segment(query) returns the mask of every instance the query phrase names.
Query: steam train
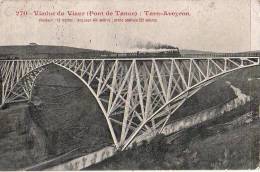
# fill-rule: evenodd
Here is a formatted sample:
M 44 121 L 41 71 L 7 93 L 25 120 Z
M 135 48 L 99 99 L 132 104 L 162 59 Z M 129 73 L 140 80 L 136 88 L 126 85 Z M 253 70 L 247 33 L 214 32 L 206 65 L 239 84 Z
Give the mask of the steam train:
M 141 52 L 139 51 L 131 53 L 113 53 L 101 54 L 100 57 L 103 58 L 150 58 L 157 57 L 155 58 L 166 57 L 180 57 L 181 55 L 178 48 L 177 48 L 173 50 L 153 52 Z
M 101 59 L 110 58 L 147 58 L 174 57 L 180 57 L 181 55 L 178 48 L 174 48 L 176 49 L 171 49 L 163 51 L 159 51 L 147 52 L 140 51 L 128 53 L 118 53 L 102 51 L 103 52 L 81 52 L 69 54 L 64 54 L 60 53 L 56 54 L 52 54 L 46 53 L 47 54 L 40 53 L 42 54 L 28 55 L 24 55 L 20 56 L 17 54 L 0 55 L 0 60 L 10 60 L 29 59 L 33 59 L 37 58 L 44 59 L 49 59 L 56 58 L 58 59 L 73 58 L 81 59 L 94 58 L 98 59 L 103 58 Z

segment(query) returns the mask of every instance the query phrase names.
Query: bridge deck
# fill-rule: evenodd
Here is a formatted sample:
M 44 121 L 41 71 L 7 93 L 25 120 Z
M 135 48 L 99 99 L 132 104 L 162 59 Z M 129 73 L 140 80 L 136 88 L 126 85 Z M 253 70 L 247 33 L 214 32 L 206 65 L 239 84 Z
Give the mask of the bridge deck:
M 31 61 L 44 60 L 93 60 L 100 61 L 104 60 L 109 61 L 116 61 L 114 60 L 123 61 L 130 61 L 134 60 L 141 61 L 160 60 L 173 60 L 171 59 L 180 60 L 188 60 L 192 59 L 194 60 L 217 59 L 215 60 L 220 59 L 259 59 L 260 57 L 255 56 L 255 57 L 235 57 L 202 57 L 198 56 L 190 57 L 161 57 L 156 56 L 152 57 L 148 57 L 150 58 L 142 57 L 118 58 L 117 57 L 105 58 L 67 58 L 35 58 L 17 59 L 1 59 L 0 57 L 0 61 L 26 61 L 33 60 Z
M 208 57 L 204 58 L 198 57 L 166 57 L 156 58 L 151 57 L 147 58 L 94 58 L 82 59 L 78 58 L 50 59 L 27 59 L 5 60 L 0 60 L 0 72 L 2 76 L 2 106 L 6 103 L 17 102 L 22 100 L 26 100 L 30 101 L 33 88 L 37 77 L 48 65 L 52 64 L 65 69 L 73 74 L 83 82 L 85 86 L 89 89 L 95 98 L 106 120 L 114 142 L 118 149 L 124 149 L 136 140 L 140 135 L 141 139 L 147 131 L 153 130 L 161 132 L 167 123 L 170 116 L 190 97 L 203 87 L 213 82 L 219 77 L 236 70 L 259 65 L 259 57 Z M 116 135 L 115 128 L 119 126 L 121 134 Z

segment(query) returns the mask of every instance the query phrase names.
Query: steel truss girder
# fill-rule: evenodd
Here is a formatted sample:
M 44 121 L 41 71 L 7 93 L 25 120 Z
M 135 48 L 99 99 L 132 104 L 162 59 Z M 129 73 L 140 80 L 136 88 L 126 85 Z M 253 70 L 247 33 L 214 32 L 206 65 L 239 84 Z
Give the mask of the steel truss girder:
M 117 148 L 121 149 L 125 149 L 138 138 L 142 138 L 145 133 L 152 131 L 156 131 L 161 132 L 172 114 L 185 102 L 185 100 L 197 92 L 202 87 L 212 82 L 218 77 L 238 69 L 259 65 L 259 57 L 231 57 L 227 58 L 223 57 L 221 58 L 170 58 L 136 59 L 59 59 L 45 60 L 41 59 L 33 60 L 4 60 L 0 61 L 0 69 L 2 81 L 2 104 L 12 102 L 17 102 L 21 100 L 30 100 L 33 87 L 35 81 L 40 72 L 49 64 L 54 64 L 63 68 L 69 71 L 79 78 L 89 89 L 97 101 L 106 119 L 113 141 Z M 116 128 L 121 130 L 116 132 Z
M 24 101 L 27 101 L 31 99 L 31 92 L 34 85 L 35 80 L 39 74 L 44 68 L 47 65 L 51 63 L 51 60 L 47 60 L 45 59 L 43 60 L 25 60 L 21 61 L 13 60 L 0 61 L 0 65 L 1 91 L 1 105 L 8 103 Z

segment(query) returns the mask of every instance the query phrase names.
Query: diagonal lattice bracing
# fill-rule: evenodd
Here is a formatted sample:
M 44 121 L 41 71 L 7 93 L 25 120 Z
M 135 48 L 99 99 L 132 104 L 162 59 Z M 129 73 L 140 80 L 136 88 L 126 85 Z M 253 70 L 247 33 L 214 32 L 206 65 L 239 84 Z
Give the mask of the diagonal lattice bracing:
M 0 67 L 2 79 L 2 103 L 15 102 L 30 99 L 31 93 L 35 80 L 38 75 L 47 65 L 52 63 L 69 71 L 79 78 L 89 89 L 97 101 L 106 119 L 113 141 L 117 148 L 122 149 L 126 149 L 132 142 L 144 139 L 147 134 L 154 131 L 160 132 L 167 123 L 169 118 L 185 101 L 188 98 L 197 92 L 202 87 L 212 82 L 218 77 L 238 69 L 258 65 L 260 60 L 256 57 L 244 58 L 235 57 L 227 58 L 175 58 L 131 59 L 64 59 L 42 60 L 0 61 Z
M 1 93 L 2 104 L 8 103 L 15 102 L 30 100 L 31 96 L 31 91 L 35 80 L 39 73 L 43 70 L 44 66 L 45 66 L 51 63 L 51 61 L 49 60 L 20 60 L 22 61 L 17 60 L 11 61 L 13 60 L 8 60 L 4 61 L 0 61 L 1 83 L 2 90 Z
M 125 149 L 136 137 L 153 130 L 160 131 L 167 122 L 171 114 L 189 97 L 202 87 L 212 82 L 215 77 L 240 68 L 257 64 L 257 61 L 247 60 L 236 59 L 227 59 L 223 58 L 215 59 L 194 59 L 166 59 L 120 60 L 78 60 L 70 65 L 62 60 L 58 63 L 64 67 L 69 68 L 75 73 L 81 76 L 91 88 L 93 93 L 100 103 L 101 108 L 109 124 L 114 141 L 117 146 Z M 120 132 L 114 132 L 115 127 L 120 125 Z M 84 68 L 77 67 L 74 63 L 76 63 Z M 114 133 L 120 133 L 119 135 Z

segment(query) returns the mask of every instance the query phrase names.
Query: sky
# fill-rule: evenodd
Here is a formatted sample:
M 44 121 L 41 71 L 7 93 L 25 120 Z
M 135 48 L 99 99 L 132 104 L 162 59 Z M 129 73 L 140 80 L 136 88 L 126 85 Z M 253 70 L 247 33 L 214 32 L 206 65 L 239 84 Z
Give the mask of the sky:
M 252 0 L 251 7 L 251 48 L 254 50 L 260 50 L 260 0 Z
M 254 13 L 252 14 L 250 7 L 254 3 L 259 5 L 259 1 L 255 0 L 250 4 L 250 0 L 148 0 L 128 0 L 124 1 L 114 0 L 109 1 L 103 0 L 35 0 L 2 0 L 0 3 L 0 45 L 23 45 L 33 42 L 44 45 L 59 45 L 104 50 L 123 51 L 133 49 L 137 43 L 144 43 L 151 42 L 176 46 L 182 49 L 187 49 L 222 52 L 232 52 L 247 51 L 253 49 L 260 49 L 259 42 L 259 32 L 256 28 L 259 24 L 260 16 L 258 12 L 256 18 Z M 161 12 L 166 11 L 189 12 L 190 16 L 182 16 L 176 17 L 170 16 L 150 17 L 157 19 L 157 22 L 135 23 L 60 23 L 54 22 L 46 23 L 38 21 L 40 17 L 31 15 L 25 16 L 16 16 L 16 11 L 25 10 L 31 12 L 36 10 L 47 11 L 65 11 L 69 10 L 80 11 L 118 11 L 137 12 L 144 17 L 143 11 L 147 11 Z M 254 6 L 254 11 L 259 11 L 258 6 Z M 111 18 L 121 18 L 116 15 Z M 131 15 L 123 18 L 133 18 Z M 255 28 L 252 30 L 251 23 Z M 77 17 L 80 18 L 89 18 L 87 17 Z M 250 20 L 254 17 L 254 21 Z

